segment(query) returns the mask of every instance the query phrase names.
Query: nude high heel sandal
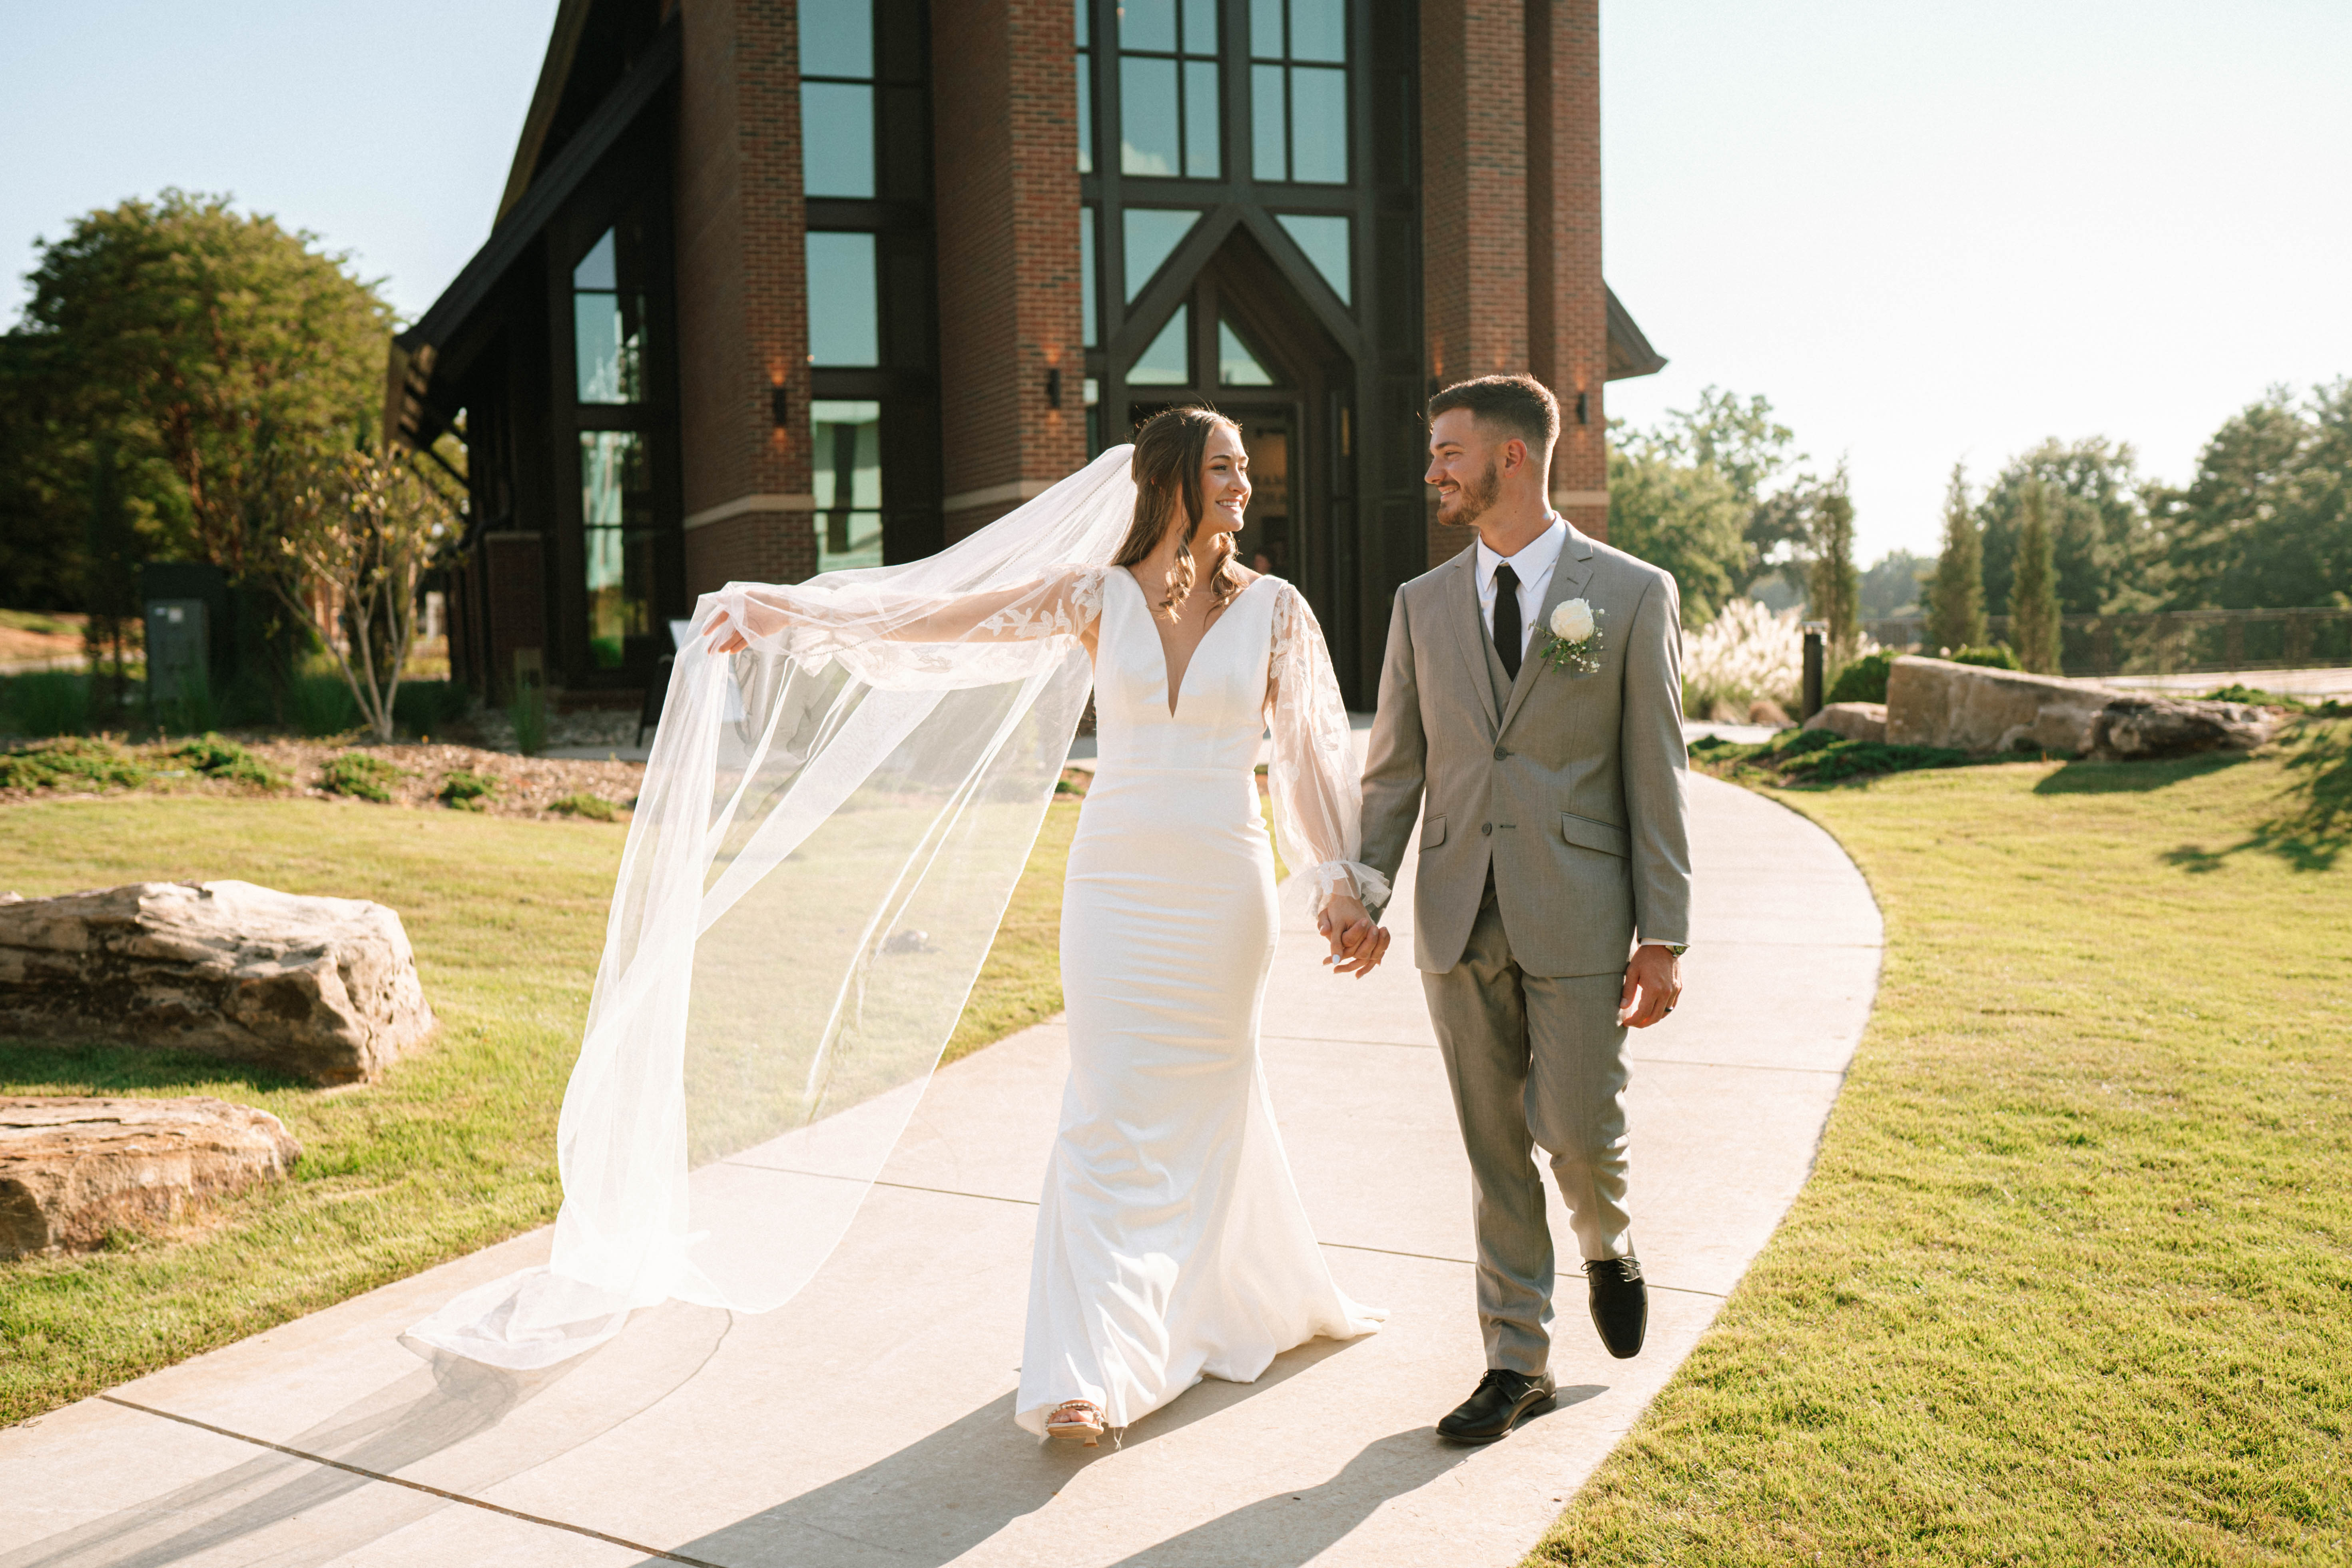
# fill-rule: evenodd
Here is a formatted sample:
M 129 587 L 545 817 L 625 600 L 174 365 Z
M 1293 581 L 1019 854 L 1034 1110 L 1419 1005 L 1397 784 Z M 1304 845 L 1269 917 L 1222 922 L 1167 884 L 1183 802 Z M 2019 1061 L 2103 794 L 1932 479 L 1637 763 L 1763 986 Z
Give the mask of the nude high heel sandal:
M 1068 1440 L 1082 1440 L 1085 1447 L 1097 1447 L 1106 1428 L 1104 1414 L 1089 1401 L 1068 1401 L 1056 1407 L 1048 1417 L 1045 1426 L 1046 1435 L 1051 1438 Z

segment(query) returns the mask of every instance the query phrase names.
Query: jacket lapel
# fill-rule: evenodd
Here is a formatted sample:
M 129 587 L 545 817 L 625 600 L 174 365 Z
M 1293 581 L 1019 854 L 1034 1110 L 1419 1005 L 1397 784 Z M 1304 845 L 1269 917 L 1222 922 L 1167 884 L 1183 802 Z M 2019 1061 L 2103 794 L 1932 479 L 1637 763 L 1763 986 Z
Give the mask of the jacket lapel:
M 1497 712 L 1485 652 L 1487 641 L 1478 601 L 1475 547 L 1459 552 L 1454 559 L 1454 570 L 1446 590 L 1448 609 L 1446 617 L 1453 626 L 1457 651 L 1462 658 L 1465 679 L 1475 692 L 1487 720 L 1490 734 L 1499 733 Z
M 1552 614 L 1559 604 L 1581 595 L 1593 572 L 1593 542 L 1563 521 L 1566 534 L 1559 558 L 1549 580 L 1525 658 L 1498 725 L 1497 735 L 1508 727 L 1524 704 L 1530 690 L 1549 665 L 1541 651 L 1549 640 L 1549 626 Z M 1475 614 L 1474 582 L 1473 610 Z

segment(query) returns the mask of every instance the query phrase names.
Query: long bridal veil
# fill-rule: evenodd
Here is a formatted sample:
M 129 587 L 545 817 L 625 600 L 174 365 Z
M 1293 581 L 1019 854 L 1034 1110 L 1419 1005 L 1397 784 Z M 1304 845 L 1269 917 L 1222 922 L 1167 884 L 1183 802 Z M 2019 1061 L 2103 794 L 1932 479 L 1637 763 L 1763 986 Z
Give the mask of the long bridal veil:
M 906 1123 L 960 1015 L 1042 821 L 1090 688 L 1090 667 L 1075 636 L 1034 636 L 1039 616 L 1055 615 L 1055 568 L 1108 564 L 1129 523 L 1135 492 L 1121 446 L 982 531 L 922 562 L 829 574 L 791 588 L 734 584 L 698 605 L 697 636 L 680 649 L 622 860 L 584 1037 L 562 1109 L 557 1144 L 564 1192 L 549 1263 L 457 1296 L 408 1332 L 414 1342 L 512 1370 L 545 1367 L 612 1338 L 634 1310 L 672 1299 L 753 1312 L 779 1307 L 806 1282 L 840 1239 Z M 793 610 L 793 630 L 754 637 L 749 651 L 716 655 L 700 631 L 722 610 L 739 626 L 751 596 Z M 990 623 L 947 640 L 923 619 L 927 608 L 992 594 Z M 1026 620 L 1033 635 L 1004 638 L 1007 621 Z

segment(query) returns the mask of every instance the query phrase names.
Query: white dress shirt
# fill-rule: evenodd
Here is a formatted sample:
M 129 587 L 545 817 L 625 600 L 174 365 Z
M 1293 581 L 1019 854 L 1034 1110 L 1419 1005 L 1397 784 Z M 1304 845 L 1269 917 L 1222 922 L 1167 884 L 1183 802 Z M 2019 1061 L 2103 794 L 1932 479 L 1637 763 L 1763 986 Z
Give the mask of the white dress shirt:
M 1493 635 L 1497 567 L 1507 563 L 1518 578 L 1517 595 L 1520 612 L 1522 659 L 1530 642 L 1548 587 L 1567 537 L 1567 525 L 1556 512 L 1550 512 L 1549 526 L 1509 558 L 1497 554 L 1481 538 L 1475 545 L 1475 566 L 1480 610 L 1490 641 Z

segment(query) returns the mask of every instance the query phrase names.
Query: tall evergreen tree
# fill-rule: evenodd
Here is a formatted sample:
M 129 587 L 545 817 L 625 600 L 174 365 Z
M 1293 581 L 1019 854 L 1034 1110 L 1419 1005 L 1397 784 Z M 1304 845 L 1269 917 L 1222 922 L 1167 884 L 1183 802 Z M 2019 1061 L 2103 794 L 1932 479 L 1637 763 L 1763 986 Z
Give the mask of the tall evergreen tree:
M 1843 464 L 1815 507 L 1813 521 L 1814 554 L 1810 584 L 1810 606 L 1812 616 L 1827 623 L 1828 643 L 1840 658 L 1850 658 L 1859 639 L 1860 579 L 1853 554 L 1853 510 Z
M 1979 523 L 1968 496 L 1963 465 L 1956 462 L 1950 479 L 1945 509 L 1941 548 L 1929 586 L 1928 644 L 1947 650 L 1983 645 L 1987 639 L 1981 537 Z
M 2048 516 L 2049 500 L 2045 484 L 2037 480 L 2025 488 L 2011 593 L 2011 633 L 2020 662 L 2028 672 L 2059 674 L 2061 662 L 2061 615 L 2055 542 Z

